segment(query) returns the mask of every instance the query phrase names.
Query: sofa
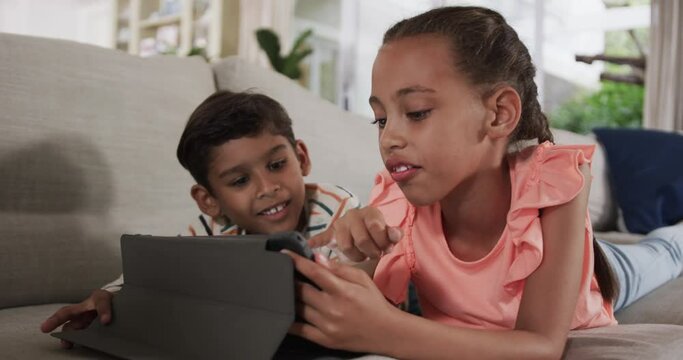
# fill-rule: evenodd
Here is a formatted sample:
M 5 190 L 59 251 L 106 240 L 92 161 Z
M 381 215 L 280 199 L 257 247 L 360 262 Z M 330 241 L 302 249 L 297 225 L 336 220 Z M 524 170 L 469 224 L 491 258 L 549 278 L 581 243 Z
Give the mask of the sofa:
M 284 104 L 293 119 L 295 134 L 308 144 L 314 168 L 308 180 L 343 184 L 362 199 L 367 199 L 374 175 L 382 166 L 377 149 L 375 128 L 369 125 L 369 119 L 343 111 L 275 72 L 232 58 L 209 64 L 199 57 L 182 58 L 172 57 L 138 58 L 122 52 L 60 40 L 53 40 L 0 33 L 0 258 L 0 359 L 46 359 L 109 358 L 105 355 L 81 347 L 62 351 L 57 340 L 39 330 L 40 323 L 60 307 L 80 300 L 121 273 L 119 239 L 123 233 L 170 235 L 185 233 L 186 227 L 199 213 L 188 192 L 193 180 L 175 159 L 175 148 L 189 114 L 203 99 L 218 89 L 243 90 L 250 89 L 270 95 Z M 633 358 L 668 359 L 683 356 L 683 278 L 676 279 L 616 315 L 622 325 L 604 328 L 571 332 L 564 355 L 568 359 L 598 359 Z M 616 231 L 617 208 L 611 196 L 604 155 L 598 147 L 593 166 L 594 178 L 589 207 L 599 237 L 621 242 L 638 241 L 638 236 Z M 597 143 L 593 138 L 558 130 L 554 132 L 559 143 Z

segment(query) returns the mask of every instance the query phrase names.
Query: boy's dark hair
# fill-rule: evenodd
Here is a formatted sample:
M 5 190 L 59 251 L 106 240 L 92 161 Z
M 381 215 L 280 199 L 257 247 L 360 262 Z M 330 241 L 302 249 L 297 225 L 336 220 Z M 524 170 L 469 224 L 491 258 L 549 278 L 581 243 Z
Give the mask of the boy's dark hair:
M 293 132 L 291 120 L 284 108 L 275 100 L 263 94 L 243 92 L 218 91 L 210 96 L 199 105 L 191 115 L 181 136 L 177 150 L 177 157 L 181 165 L 190 172 L 197 183 L 212 191 L 208 181 L 208 167 L 212 160 L 212 152 L 214 148 L 222 145 L 228 141 L 245 137 L 255 137 L 266 131 L 274 135 L 283 135 L 294 147 L 296 143 Z
M 454 6 L 434 9 L 413 17 L 398 22 L 384 33 L 383 44 L 409 37 L 430 34 L 444 37 L 449 43 L 455 68 L 466 76 L 471 83 L 482 88 L 484 94 L 494 91 L 498 84 L 507 84 L 515 88 L 521 97 L 522 109 L 520 120 L 510 139 L 512 143 L 517 141 L 538 139 L 539 144 L 545 141 L 554 142 L 548 120 L 541 110 L 537 97 L 537 87 L 534 81 L 536 71 L 527 48 L 522 42 L 513 28 L 505 21 L 504 17 L 495 11 L 480 7 Z M 607 300 L 615 300 L 618 290 L 618 286 L 611 268 L 595 239 L 593 243 L 594 257 L 594 270 L 603 298 Z

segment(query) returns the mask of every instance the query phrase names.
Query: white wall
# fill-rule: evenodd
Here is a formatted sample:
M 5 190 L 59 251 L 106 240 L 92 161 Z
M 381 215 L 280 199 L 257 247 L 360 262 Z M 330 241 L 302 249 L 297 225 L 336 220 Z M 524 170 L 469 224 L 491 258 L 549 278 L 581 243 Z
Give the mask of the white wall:
M 545 73 L 584 88 L 597 88 L 599 84 L 599 76 L 603 69 L 602 64 L 598 62 L 591 65 L 575 62 L 575 55 L 594 55 L 604 52 L 604 31 L 649 26 L 649 6 L 644 6 L 627 9 L 606 9 L 602 0 L 543 0 L 543 13 L 541 27 L 543 39 L 536 39 L 536 0 L 418 0 L 374 0 L 370 1 L 354 0 L 341 0 L 358 2 L 357 21 L 358 32 L 356 40 L 354 75 L 351 87 L 348 91 L 350 110 L 369 116 L 373 115 L 367 103 L 370 93 L 370 85 L 372 65 L 383 34 L 390 26 L 401 19 L 415 15 L 434 7 L 446 5 L 472 5 L 488 7 L 500 12 L 517 32 L 530 51 L 539 73 Z M 553 104 L 559 99 L 545 99 Z
M 348 92 L 349 109 L 357 113 L 363 114 L 369 117 L 373 116 L 368 100 L 370 95 L 372 67 L 377 51 L 381 45 L 384 32 L 392 25 L 402 19 L 413 16 L 428 10 L 435 5 L 430 1 L 398 0 L 378 0 L 366 1 L 360 0 L 358 11 L 358 37 L 356 41 L 356 59 L 354 80 Z
M 14 33 L 18 34 L 71 40 L 106 47 L 114 47 L 114 18 L 115 0 L 0 0 L 0 32 Z

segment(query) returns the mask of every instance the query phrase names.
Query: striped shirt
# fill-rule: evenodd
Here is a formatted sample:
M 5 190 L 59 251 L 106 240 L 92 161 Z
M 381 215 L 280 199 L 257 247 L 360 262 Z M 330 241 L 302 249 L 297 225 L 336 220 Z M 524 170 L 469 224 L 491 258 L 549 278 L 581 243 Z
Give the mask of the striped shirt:
M 340 186 L 322 183 L 314 184 L 305 184 L 305 206 L 304 210 L 307 217 L 306 227 L 300 230 L 301 234 L 307 239 L 323 232 L 335 221 L 349 210 L 361 207 L 361 203 L 355 195 Z M 247 232 L 235 224 L 222 225 L 205 215 L 199 215 L 196 221 L 188 226 L 188 236 L 222 235 L 243 235 Z M 112 292 L 119 291 L 123 282 L 123 274 L 114 281 L 104 286 L 103 289 Z M 338 256 L 336 252 L 325 246 L 315 250 L 328 258 L 333 259 Z

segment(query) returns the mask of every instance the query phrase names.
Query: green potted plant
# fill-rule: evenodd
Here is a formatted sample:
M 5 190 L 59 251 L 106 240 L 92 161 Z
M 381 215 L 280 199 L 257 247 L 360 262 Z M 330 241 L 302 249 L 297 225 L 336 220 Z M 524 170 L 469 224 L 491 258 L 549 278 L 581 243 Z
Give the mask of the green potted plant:
M 264 28 L 256 30 L 256 37 L 260 47 L 265 51 L 270 62 L 274 70 L 292 79 L 299 79 L 302 75 L 300 65 L 303 60 L 313 52 L 306 44 L 306 39 L 312 35 L 312 30 L 307 30 L 301 33 L 295 41 L 290 52 L 286 56 L 282 56 L 280 42 L 278 35 L 270 29 Z

